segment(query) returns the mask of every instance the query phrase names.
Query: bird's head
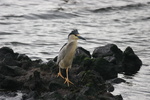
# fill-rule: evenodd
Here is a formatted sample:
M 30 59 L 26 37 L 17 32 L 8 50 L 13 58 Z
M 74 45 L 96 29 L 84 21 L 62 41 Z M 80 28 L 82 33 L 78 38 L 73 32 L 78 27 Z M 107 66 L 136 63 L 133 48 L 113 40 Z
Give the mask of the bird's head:
M 68 36 L 68 39 L 75 40 L 81 39 L 85 40 L 87 40 L 79 35 L 81 34 L 79 34 L 77 29 L 73 30 Z

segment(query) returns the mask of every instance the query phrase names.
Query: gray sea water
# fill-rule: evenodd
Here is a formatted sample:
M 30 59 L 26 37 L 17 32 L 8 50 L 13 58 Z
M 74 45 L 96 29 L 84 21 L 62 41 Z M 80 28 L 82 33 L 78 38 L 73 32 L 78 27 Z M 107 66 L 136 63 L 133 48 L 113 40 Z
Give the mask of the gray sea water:
M 7 46 L 13 48 L 14 52 L 24 53 L 33 59 L 41 59 L 45 61 L 50 58 L 55 57 L 63 44 L 67 41 L 67 36 L 73 29 L 77 29 L 81 35 L 87 39 L 86 41 L 79 40 L 79 45 L 88 50 L 92 53 L 95 47 L 101 46 L 105 45 L 109 43 L 113 43 L 117 45 L 120 49 L 124 51 L 127 46 L 131 46 L 135 52 L 140 58 L 143 62 L 143 66 L 139 72 L 133 76 L 125 76 L 121 74 L 118 76 L 128 81 L 126 83 L 122 83 L 115 86 L 115 90 L 112 94 L 121 94 L 125 100 L 150 100 L 150 47 L 149 43 L 150 39 L 150 0 L 0 0 L 0 47 Z M 5 100 L 20 100 L 20 96 L 13 98 L 1 96 L 0 95 L 0 99 L 5 97 Z

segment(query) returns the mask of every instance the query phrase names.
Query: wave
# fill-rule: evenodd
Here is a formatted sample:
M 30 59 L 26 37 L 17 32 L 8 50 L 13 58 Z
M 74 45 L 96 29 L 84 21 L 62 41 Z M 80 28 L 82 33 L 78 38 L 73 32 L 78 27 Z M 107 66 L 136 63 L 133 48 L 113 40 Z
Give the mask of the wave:
M 150 17 L 144 17 L 146 18 L 143 18 L 141 19 L 145 21 L 150 20 Z
M 146 2 L 148 3 L 143 3 L 131 4 L 123 6 L 115 6 L 102 8 L 96 9 L 91 12 L 93 12 L 97 13 L 98 12 L 105 12 L 117 10 L 132 10 L 136 9 L 136 10 L 143 7 L 150 5 L 150 2 Z
M 27 45 L 31 45 L 27 43 L 17 42 L 10 42 L 11 45 L 16 46 L 20 46 Z
M 64 19 L 77 17 L 78 15 L 72 13 L 58 12 L 47 12 L 49 13 L 37 14 L 32 14 L 28 16 L 25 16 L 25 18 L 30 19 L 46 19 L 44 20 L 51 19 L 60 19 L 64 18 Z
M 7 15 L 1 16 L 8 19 L 11 18 L 21 18 L 25 16 L 23 15 L 17 15 L 9 14 L 11 15 Z
M 9 25 L 14 24 L 18 24 L 20 23 L 16 23 L 4 22 L 0 22 L 0 25 Z
M 8 35 L 17 34 L 19 33 L 15 33 L 7 32 L 0 32 L 0 35 Z

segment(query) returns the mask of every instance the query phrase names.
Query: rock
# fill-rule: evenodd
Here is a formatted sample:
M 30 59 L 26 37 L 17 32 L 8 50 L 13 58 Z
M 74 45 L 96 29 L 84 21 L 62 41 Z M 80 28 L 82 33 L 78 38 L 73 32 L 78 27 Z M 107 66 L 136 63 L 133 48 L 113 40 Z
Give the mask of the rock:
M 102 58 L 108 61 L 109 62 L 114 64 L 115 65 L 115 69 L 118 73 L 123 71 L 123 69 L 121 65 L 122 65 L 121 62 L 122 64 L 122 59 L 123 55 L 122 51 L 114 44 L 106 44 L 108 45 L 98 47 L 94 50 L 92 56 L 95 58 Z
M 78 93 L 70 93 L 64 96 L 64 100 L 90 100 L 92 99 L 88 99 L 88 97 L 82 94 Z
M 22 100 L 36 100 L 41 96 L 35 91 L 31 91 L 29 92 L 28 92 L 22 95 Z
M 32 67 L 34 66 L 32 64 L 35 62 L 31 61 L 31 60 L 27 55 L 23 54 L 18 54 L 17 58 L 16 58 L 19 63 L 21 64 L 18 66 L 26 70 L 27 70 Z
M 126 75 L 130 75 L 135 74 L 138 70 L 139 72 L 140 67 L 141 69 L 142 63 L 142 62 L 137 55 L 136 55 L 131 47 L 127 47 L 124 52 L 123 54 L 123 58 L 122 65 L 124 69 L 124 71 Z
M 54 79 L 50 81 L 49 86 L 49 90 L 51 91 L 55 91 L 62 88 L 67 88 L 68 87 L 65 83 L 64 85 L 64 80 L 61 78 L 54 78 Z
M 1 74 L 0 75 L 0 81 L 1 79 L 0 84 L 0 88 L 3 89 L 10 90 L 14 90 L 21 89 L 23 83 L 22 83 L 18 81 L 17 80 L 17 79 L 7 76 L 5 76 Z
M 19 61 L 31 61 L 31 60 L 27 55 L 23 54 L 18 54 L 17 59 Z
M 1 49 L 0 47 L 0 60 L 1 62 L 4 58 L 5 54 L 14 54 L 14 51 L 10 48 L 6 47 L 2 47 Z
M 66 83 L 65 85 L 64 82 L 65 80 L 60 77 L 57 77 L 58 69 L 58 67 L 54 61 L 56 61 L 57 57 L 54 59 L 49 60 L 47 63 L 43 63 L 42 60 L 40 60 L 32 61 L 27 55 L 15 53 L 12 49 L 6 47 L 2 48 L 0 48 L 0 89 L 16 90 L 20 89 L 26 92 L 26 93 L 27 94 L 23 95 L 23 100 L 122 100 L 122 99 L 121 95 L 114 96 L 110 92 L 114 91 L 114 86 L 113 88 L 112 83 L 117 83 L 124 82 L 124 80 L 118 79 L 117 78 L 118 72 L 124 68 L 125 73 L 129 71 L 126 69 L 130 69 L 133 68 L 133 64 L 134 66 L 141 65 L 136 63 L 139 61 L 135 56 L 133 58 L 134 52 L 130 52 L 133 50 L 127 49 L 123 54 L 122 52 L 116 45 L 112 44 L 108 44 L 108 45 L 101 47 L 96 48 L 93 53 L 93 58 L 91 58 L 90 52 L 81 47 L 77 48 L 73 64 L 71 69 L 69 69 L 69 80 L 73 82 L 74 84 L 75 85 L 70 84 L 69 88 Z M 62 74 L 65 78 L 66 76 L 65 69 L 62 70 Z M 107 83 L 108 82 L 105 81 L 109 79 L 113 79 Z M 130 66 L 131 68 L 127 68 Z
M 92 56 L 95 58 L 102 58 L 108 61 L 109 62 L 114 64 L 115 66 L 116 64 L 116 68 L 115 68 L 118 73 L 123 71 L 123 69 L 121 65 L 122 65 L 123 52 L 114 44 L 107 44 L 107 45 L 99 47 L 96 48 L 93 52 Z
M 48 64 L 42 64 L 40 67 L 41 70 L 44 71 L 51 72 L 55 70 L 56 70 L 57 67 L 55 62 L 52 60 L 50 60 L 46 63 Z
M 97 92 L 95 88 L 89 86 L 85 86 L 80 90 L 80 94 L 87 95 L 87 96 L 90 95 L 95 95 L 96 91 Z
M 33 91 L 38 91 L 36 92 L 41 93 L 43 91 L 47 91 L 48 89 L 48 84 L 45 84 L 47 83 L 43 80 L 42 79 L 40 76 L 40 72 L 36 71 L 35 70 L 33 76 L 31 75 L 27 81 L 27 82 L 24 83 L 24 88 L 25 88 L 29 89 Z
M 112 79 L 111 82 L 111 83 L 116 84 L 118 84 L 124 82 L 125 83 L 127 81 L 121 78 L 114 78 L 116 79 Z
M 113 98 L 116 100 L 123 100 L 123 97 L 121 95 L 117 95 Z
M 91 58 L 91 56 L 90 52 L 85 49 L 81 47 L 77 47 L 76 51 L 75 56 L 85 55 L 87 57 Z
M 110 63 L 106 60 L 102 58 L 97 58 L 96 60 L 95 58 L 92 66 L 92 68 L 96 71 L 106 80 L 115 78 L 119 75 L 118 74 L 116 70 L 116 66 L 114 64 Z
M 123 100 L 122 96 L 121 95 L 117 95 L 115 96 L 108 92 L 106 92 L 106 93 L 102 95 L 98 95 L 99 100 Z
M 1 66 L 0 67 L 0 73 L 7 76 L 11 76 L 15 77 L 16 76 L 25 75 L 26 73 L 27 72 L 23 69 L 17 66 L 13 66 L 3 65 Z
M 100 93 L 101 91 L 101 93 L 106 91 L 105 80 L 104 82 L 103 78 L 99 75 L 100 74 L 93 70 L 87 70 L 89 71 L 85 71 L 82 76 L 81 83 L 84 84 L 83 87 L 80 92 L 81 93 L 85 95 L 95 95 L 95 93 Z
M 75 56 L 73 62 L 73 64 L 77 64 L 80 65 L 83 61 L 85 58 L 91 58 L 91 56 L 90 52 L 85 49 L 81 47 L 78 47 L 76 50 Z
M 113 92 L 114 90 L 114 86 L 110 83 L 108 83 L 107 85 L 106 83 L 107 89 L 109 92 Z
M 99 58 L 97 57 L 104 58 L 108 61 L 113 63 L 117 63 L 117 64 L 121 62 L 122 61 L 123 53 L 115 44 L 107 44 L 107 45 L 99 47 L 98 47 L 94 50 L 92 56 L 95 58 Z
M 30 68 L 35 66 L 31 65 L 34 63 L 30 61 L 26 61 L 28 62 L 20 62 L 20 67 L 24 69 L 24 70 L 28 70 Z
M 46 93 L 42 96 L 41 95 L 42 100 L 64 100 L 60 93 L 56 92 L 50 92 Z

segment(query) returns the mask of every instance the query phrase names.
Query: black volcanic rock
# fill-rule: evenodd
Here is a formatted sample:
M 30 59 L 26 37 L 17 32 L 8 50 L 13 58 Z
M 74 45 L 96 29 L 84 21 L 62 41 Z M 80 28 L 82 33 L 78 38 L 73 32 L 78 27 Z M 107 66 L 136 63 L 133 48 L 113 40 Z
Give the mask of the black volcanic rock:
M 125 72 L 125 74 L 132 74 L 137 72 L 142 64 L 141 60 L 137 56 L 129 46 L 124 53 L 114 44 L 108 44 L 108 45 L 96 48 L 93 53 L 91 58 L 90 52 L 81 47 L 77 48 L 72 67 L 69 71 L 69 80 L 75 84 L 70 84 L 69 87 L 64 82 L 65 80 L 60 77 L 57 77 L 58 69 L 59 68 L 56 64 L 57 56 L 56 58 L 45 63 L 41 60 L 37 60 L 33 61 L 27 55 L 23 54 L 16 53 L 10 48 L 6 47 L 0 48 L 0 89 L 15 90 L 21 89 L 26 92 L 22 99 L 25 100 L 36 100 L 40 99 L 47 100 L 123 100 L 121 95 L 115 96 L 109 92 L 114 91 L 114 86 L 113 88 L 112 83 L 116 83 L 125 82 L 125 80 L 117 79 L 118 72 Z M 66 77 L 65 69 L 62 69 L 62 76 Z M 112 81 L 107 82 L 110 78 Z
M 23 69 L 17 66 L 13 66 L 4 65 L 0 66 L 0 73 L 7 76 L 12 76 L 12 77 L 24 75 L 26 74 L 26 71 Z
M 114 64 L 116 68 L 114 69 L 118 72 L 122 72 L 123 70 L 122 66 L 123 52 L 114 44 L 106 44 L 108 45 L 98 47 L 94 50 L 92 56 L 95 58 L 102 58 L 108 61 L 109 62 Z
M 97 57 L 103 58 L 109 61 L 109 62 L 116 63 L 117 63 L 117 64 L 121 62 L 123 56 L 123 52 L 114 44 L 106 44 L 108 45 L 98 47 L 94 50 L 92 56 L 95 58 L 99 58 Z
M 14 78 L 9 76 L 5 76 L 1 74 L 0 75 L 0 89 L 13 90 L 21 89 L 23 83 L 18 81 Z
M 114 64 L 110 63 L 106 60 L 102 58 L 96 58 L 98 59 L 94 59 L 93 65 L 92 65 L 95 71 L 99 72 L 102 77 L 106 80 L 110 79 L 115 78 L 119 75 L 118 74 L 116 70 L 116 66 Z
M 73 62 L 73 64 L 77 64 L 80 65 L 83 61 L 85 58 L 91 58 L 91 56 L 90 52 L 85 49 L 81 47 L 78 47 L 76 50 L 75 56 Z
M 141 69 L 142 63 L 142 62 L 137 55 L 136 55 L 131 47 L 127 47 L 124 52 L 123 54 L 123 58 L 122 65 L 124 69 L 125 74 L 130 75 L 135 74 L 138 70 L 139 72 L 140 67 Z
M 45 81 L 41 78 L 40 73 L 41 72 L 35 71 L 34 71 L 33 75 L 30 76 L 28 80 L 24 83 L 24 87 L 28 89 L 30 89 L 34 91 L 38 91 L 36 92 L 41 93 L 43 91 L 47 91 L 48 89 L 48 84 L 47 86 L 46 82 L 43 82 Z

